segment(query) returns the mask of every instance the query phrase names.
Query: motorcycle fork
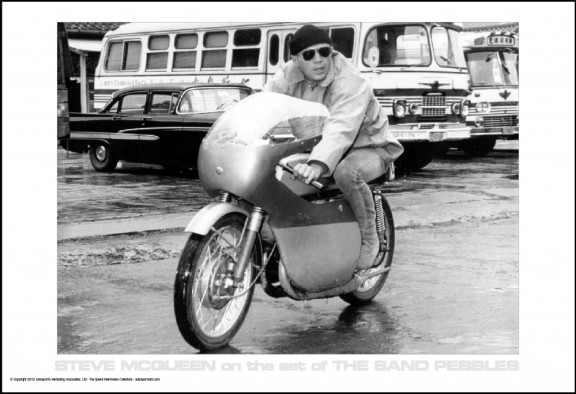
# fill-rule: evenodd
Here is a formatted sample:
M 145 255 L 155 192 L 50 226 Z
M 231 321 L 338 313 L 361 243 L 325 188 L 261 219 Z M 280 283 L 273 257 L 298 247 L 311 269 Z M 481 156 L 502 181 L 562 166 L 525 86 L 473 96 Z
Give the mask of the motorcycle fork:
M 243 275 L 256 239 L 259 232 L 265 216 L 264 211 L 258 207 L 254 207 L 248 220 L 248 224 L 245 231 L 244 239 L 238 260 L 237 261 L 234 268 L 234 287 L 242 287 Z

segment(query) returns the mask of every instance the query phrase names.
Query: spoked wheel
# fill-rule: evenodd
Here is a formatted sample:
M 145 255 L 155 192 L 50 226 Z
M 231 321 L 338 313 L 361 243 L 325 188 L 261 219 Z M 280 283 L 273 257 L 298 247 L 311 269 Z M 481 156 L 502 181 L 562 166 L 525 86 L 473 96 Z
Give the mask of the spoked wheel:
M 380 275 L 367 279 L 356 291 L 341 295 L 340 298 L 353 305 L 361 305 L 370 302 L 381 290 L 388 276 L 389 270 Z M 389 268 L 391 267 L 393 257 L 395 240 L 395 233 L 393 217 L 390 207 L 386 199 L 382 195 L 382 203 L 385 227 L 384 231 L 385 237 L 383 262 L 378 267 L 382 266 Z
M 192 235 L 188 241 L 181 256 L 175 281 L 174 303 L 176 319 L 180 332 L 189 344 L 200 350 L 211 350 L 227 345 L 238 331 L 248 311 L 254 291 L 253 281 L 256 275 L 256 254 L 253 249 L 243 277 L 242 287 L 231 287 L 234 266 L 239 256 L 243 239 L 245 218 L 237 215 L 228 215 L 219 220 L 206 236 Z

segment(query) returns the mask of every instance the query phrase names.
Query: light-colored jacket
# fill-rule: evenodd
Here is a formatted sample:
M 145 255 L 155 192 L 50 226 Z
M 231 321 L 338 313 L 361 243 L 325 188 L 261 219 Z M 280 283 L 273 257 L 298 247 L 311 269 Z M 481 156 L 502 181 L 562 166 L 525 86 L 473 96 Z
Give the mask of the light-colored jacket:
M 322 103 L 329 109 L 330 119 L 322 131 L 322 139 L 313 149 L 309 161 L 318 161 L 324 164 L 329 171 L 323 176 L 330 176 L 334 171 L 337 165 L 349 149 L 368 148 L 374 148 L 386 163 L 390 164 L 401 155 L 404 149 L 395 137 L 389 133 L 387 117 L 374 95 L 370 84 L 364 79 L 356 68 L 341 54 L 335 51 L 332 54 L 332 66 L 325 79 L 318 83 L 310 85 L 294 61 L 290 61 L 263 87 L 263 91 L 280 93 L 305 100 Z

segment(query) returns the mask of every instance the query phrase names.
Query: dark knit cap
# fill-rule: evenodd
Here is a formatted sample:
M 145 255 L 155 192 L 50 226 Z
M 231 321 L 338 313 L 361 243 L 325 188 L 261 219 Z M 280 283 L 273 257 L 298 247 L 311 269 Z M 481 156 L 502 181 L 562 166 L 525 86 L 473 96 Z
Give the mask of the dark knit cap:
M 313 25 L 304 25 L 296 31 L 294 35 L 291 39 L 289 45 L 291 55 L 297 55 L 301 51 L 306 48 L 320 43 L 332 44 L 331 40 L 326 31 Z

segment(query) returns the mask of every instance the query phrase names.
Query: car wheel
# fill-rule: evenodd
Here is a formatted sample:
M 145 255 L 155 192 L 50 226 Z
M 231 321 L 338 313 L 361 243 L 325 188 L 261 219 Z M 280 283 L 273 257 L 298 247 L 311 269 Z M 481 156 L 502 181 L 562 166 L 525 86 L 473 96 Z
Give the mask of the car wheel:
M 113 171 L 116 167 L 118 160 L 113 157 L 110 147 L 106 144 L 103 143 L 99 143 L 91 146 L 89 155 L 91 163 L 93 167 L 96 171 L 105 172 L 109 172 Z

